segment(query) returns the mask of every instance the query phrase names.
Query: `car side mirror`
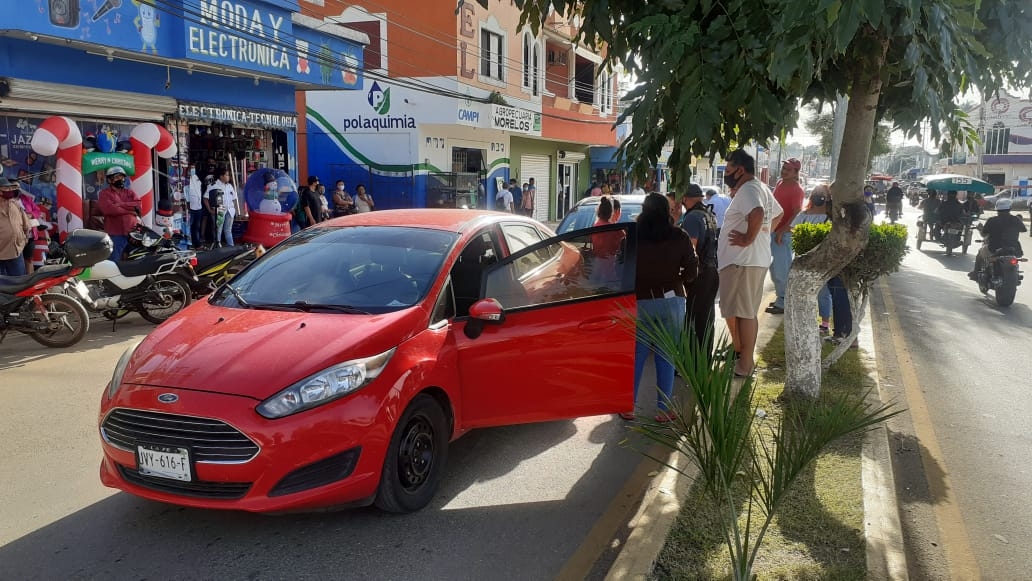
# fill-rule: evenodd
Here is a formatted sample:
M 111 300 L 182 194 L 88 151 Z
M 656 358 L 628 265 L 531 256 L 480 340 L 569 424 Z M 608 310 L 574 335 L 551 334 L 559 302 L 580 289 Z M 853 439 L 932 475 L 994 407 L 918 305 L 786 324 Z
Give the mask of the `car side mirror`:
M 464 332 L 469 339 L 476 339 L 481 335 L 486 324 L 500 324 L 504 322 L 505 317 L 504 310 L 500 302 L 492 298 L 487 298 L 474 303 L 469 309 L 469 314 L 470 318 L 465 327 Z

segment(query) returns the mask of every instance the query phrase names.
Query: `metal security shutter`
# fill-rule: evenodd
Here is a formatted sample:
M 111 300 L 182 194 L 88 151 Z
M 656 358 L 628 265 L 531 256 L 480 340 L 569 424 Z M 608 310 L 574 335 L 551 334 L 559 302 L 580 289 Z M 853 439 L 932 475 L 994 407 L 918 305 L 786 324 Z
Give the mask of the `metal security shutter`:
M 530 178 L 534 178 L 536 189 L 534 218 L 540 221 L 548 221 L 549 211 L 550 191 L 552 182 L 551 171 L 551 160 L 550 156 L 532 155 L 521 155 L 521 162 L 520 183 L 528 183 Z
M 0 100 L 0 111 L 9 110 L 31 113 L 44 113 L 87 117 L 119 118 L 142 121 L 162 121 L 165 114 L 175 113 L 178 104 L 174 98 L 91 88 L 10 78 L 10 94 Z

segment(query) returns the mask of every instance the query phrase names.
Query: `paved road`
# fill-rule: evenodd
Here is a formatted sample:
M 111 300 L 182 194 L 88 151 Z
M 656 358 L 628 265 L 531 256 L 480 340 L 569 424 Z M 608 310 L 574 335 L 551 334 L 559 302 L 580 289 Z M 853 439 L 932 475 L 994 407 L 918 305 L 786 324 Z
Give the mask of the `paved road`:
M 966 275 L 973 265 L 973 255 L 945 257 L 940 245 L 926 243 L 922 251 L 912 250 L 900 272 L 887 278 L 875 293 L 872 308 L 882 383 L 886 391 L 904 401 L 910 412 L 889 424 L 894 434 L 895 465 L 912 579 L 1027 579 L 1032 563 L 1027 547 L 1032 546 L 1032 464 L 1028 455 L 1032 447 L 1032 399 L 1029 395 L 1029 355 L 1032 351 L 1032 277 L 1019 289 L 1014 306 L 999 309 L 991 297 L 984 297 Z M 906 220 L 915 233 L 916 210 L 907 207 Z M 1023 245 L 1032 250 L 1032 239 L 1022 238 Z
M 146 501 L 102 487 L 97 476 L 101 451 L 95 425 L 101 391 L 123 349 L 152 328 L 133 314 L 114 331 L 98 320 L 85 341 L 71 351 L 48 350 L 22 337 L 9 338 L 0 348 L 0 403 L 6 420 L 0 425 L 0 491 L 0 579 L 327 579 L 547 579 L 556 576 L 580 546 L 612 502 L 621 505 L 621 489 L 633 474 L 643 474 L 641 455 L 619 445 L 627 434 L 622 422 L 612 416 L 476 431 L 453 443 L 447 475 L 438 497 L 430 507 L 414 515 L 392 516 L 369 509 L 332 513 L 272 517 L 185 509 Z

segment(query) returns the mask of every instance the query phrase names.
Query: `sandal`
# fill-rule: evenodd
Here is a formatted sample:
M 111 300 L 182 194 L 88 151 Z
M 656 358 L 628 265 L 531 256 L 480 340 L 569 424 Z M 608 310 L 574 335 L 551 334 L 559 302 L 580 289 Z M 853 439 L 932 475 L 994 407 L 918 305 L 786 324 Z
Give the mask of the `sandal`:
M 629 421 L 635 420 L 636 418 L 635 414 L 632 412 L 624 412 L 618 414 L 621 419 Z
M 668 423 L 677 419 L 676 413 L 669 411 L 660 411 L 655 417 L 655 421 L 661 424 Z

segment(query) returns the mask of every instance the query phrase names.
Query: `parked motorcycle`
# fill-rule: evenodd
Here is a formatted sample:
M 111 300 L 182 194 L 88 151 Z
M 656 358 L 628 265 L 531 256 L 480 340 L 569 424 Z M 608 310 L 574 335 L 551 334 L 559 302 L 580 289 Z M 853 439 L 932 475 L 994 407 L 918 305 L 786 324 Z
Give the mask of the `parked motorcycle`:
M 1017 288 L 1023 279 L 1020 269 L 1020 263 L 1027 262 L 1027 258 L 1019 257 L 1015 248 L 1007 247 L 992 252 L 984 265 L 976 272 L 975 277 L 981 292 L 986 295 L 990 290 L 994 291 L 997 306 L 1005 307 L 1011 305 L 1015 298 Z
M 70 235 L 66 243 L 67 265 L 47 265 L 40 267 L 31 275 L 17 276 L 0 276 L 0 343 L 11 330 L 23 333 L 44 346 L 59 348 L 72 346 L 82 340 L 89 328 L 89 316 L 83 305 L 71 296 L 57 292 L 62 286 L 71 285 L 80 293 L 88 292 L 85 284 L 75 278 L 85 269 L 110 255 L 112 248 L 111 238 L 102 232 L 78 230 Z
M 263 246 L 246 243 L 235 246 L 219 247 L 208 250 L 196 252 L 196 263 L 194 267 L 197 281 L 191 281 L 191 290 L 195 299 L 211 293 L 219 286 L 226 282 L 263 254 L 265 250 Z M 157 232 L 142 225 L 137 225 L 128 237 L 130 241 L 125 254 L 125 260 L 135 260 L 148 256 L 175 251 L 177 243 L 174 234 L 172 239 L 163 237 Z
M 191 284 L 198 282 L 192 265 L 196 263 L 195 252 L 179 250 L 151 255 L 135 260 L 118 263 L 110 260 L 103 260 L 88 268 L 78 275 L 78 279 L 86 284 L 86 293 L 78 285 L 64 284 L 64 294 L 78 298 L 88 310 L 100 313 L 108 319 L 118 319 L 133 311 L 138 312 L 145 320 L 157 324 L 163 322 L 190 304 L 192 297 Z M 52 253 L 57 260 L 66 260 L 68 250 L 66 245 L 51 245 Z

